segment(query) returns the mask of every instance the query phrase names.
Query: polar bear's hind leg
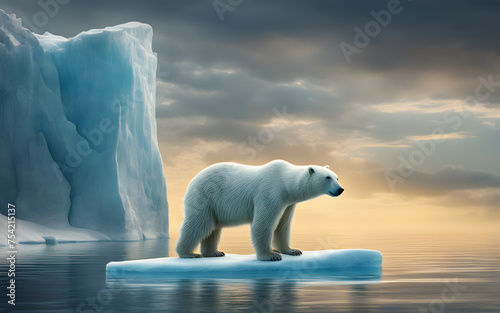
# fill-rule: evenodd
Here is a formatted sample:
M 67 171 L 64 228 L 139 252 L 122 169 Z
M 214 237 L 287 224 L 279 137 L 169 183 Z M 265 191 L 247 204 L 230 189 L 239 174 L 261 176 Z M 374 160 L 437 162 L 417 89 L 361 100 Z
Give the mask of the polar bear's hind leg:
M 192 252 L 199 243 L 210 235 L 211 235 L 215 228 L 215 224 L 212 218 L 206 212 L 200 211 L 195 211 L 198 216 L 192 216 L 189 218 L 185 218 L 180 230 L 180 236 L 175 249 L 180 258 L 199 258 L 203 256 Z
M 215 228 L 211 234 L 209 236 L 202 240 L 201 245 L 201 253 L 203 257 L 221 257 L 225 255 L 224 252 L 218 251 L 217 248 L 220 240 L 221 232 L 221 228 Z

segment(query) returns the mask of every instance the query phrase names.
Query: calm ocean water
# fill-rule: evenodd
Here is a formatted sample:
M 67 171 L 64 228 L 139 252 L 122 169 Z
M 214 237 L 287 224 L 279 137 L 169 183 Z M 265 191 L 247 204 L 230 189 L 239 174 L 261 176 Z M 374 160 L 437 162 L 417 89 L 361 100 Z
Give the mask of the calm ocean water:
M 387 235 L 348 236 L 339 232 L 323 236 L 294 235 L 294 246 L 303 250 L 342 248 L 363 248 L 380 250 L 384 255 L 383 274 L 379 280 L 312 280 L 304 279 L 283 281 L 274 279 L 218 280 L 189 280 L 164 282 L 111 284 L 106 282 L 105 269 L 106 262 L 157 257 L 172 255 L 176 239 L 138 242 L 111 242 L 47 245 L 22 245 L 18 247 L 16 290 L 16 307 L 8 306 L 6 292 L 2 296 L 0 307 L 2 312 L 231 312 L 472 312 L 500 312 L 500 247 L 498 235 L 486 234 L 467 235 L 463 234 Z M 223 251 L 230 253 L 253 253 L 247 238 L 239 238 L 223 235 Z M 4 251 L 0 265 L 1 273 L 7 273 L 6 255 Z M 7 280 L 6 274 L 2 274 L 1 287 L 5 292 Z

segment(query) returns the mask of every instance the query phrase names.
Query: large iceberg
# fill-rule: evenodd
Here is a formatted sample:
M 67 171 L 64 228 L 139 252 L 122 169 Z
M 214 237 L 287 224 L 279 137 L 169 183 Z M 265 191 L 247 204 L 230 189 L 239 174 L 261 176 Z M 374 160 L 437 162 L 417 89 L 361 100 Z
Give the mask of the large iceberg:
M 16 218 L 25 221 L 24 225 L 38 224 L 50 234 L 50 229 L 58 230 L 50 238 L 64 241 L 64 235 L 73 232 L 73 240 L 82 229 L 93 230 L 81 240 L 95 239 L 132 240 L 168 237 L 168 209 L 164 171 L 157 141 L 155 114 L 155 98 L 157 57 L 152 50 L 152 28 L 148 25 L 136 22 L 84 32 L 70 39 L 48 33 L 37 35 L 22 27 L 21 20 L 0 10 L 0 214 L 0 224 L 5 224 L 8 202 L 16 206 Z M 30 231 L 19 229 L 18 236 Z

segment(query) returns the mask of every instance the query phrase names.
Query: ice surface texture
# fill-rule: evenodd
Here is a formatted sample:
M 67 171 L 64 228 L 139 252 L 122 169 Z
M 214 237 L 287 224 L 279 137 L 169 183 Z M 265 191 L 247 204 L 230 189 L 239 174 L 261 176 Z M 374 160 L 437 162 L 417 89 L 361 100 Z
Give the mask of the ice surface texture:
M 112 239 L 127 240 L 168 237 L 168 209 L 164 171 L 158 146 L 155 119 L 156 55 L 152 50 L 152 28 L 148 25 L 135 22 L 98 30 L 87 31 L 69 39 L 48 33 L 37 35 L 22 27 L 21 20 L 0 10 L 0 213 L 6 215 L 8 202 L 17 205 L 16 218 L 57 229 L 83 228 L 97 231 Z
M 282 255 L 282 261 L 258 261 L 255 255 L 240 255 L 228 254 L 224 257 L 183 259 L 176 257 L 172 257 L 107 263 L 106 269 L 107 279 L 139 279 L 143 278 L 154 279 L 207 278 L 242 278 L 265 277 L 275 277 L 293 279 L 308 278 L 315 275 L 326 278 L 330 273 L 337 277 L 346 276 L 350 278 L 355 277 L 379 276 L 382 268 L 382 255 L 379 251 L 359 249 L 345 250 L 334 250 L 304 251 L 302 256 Z

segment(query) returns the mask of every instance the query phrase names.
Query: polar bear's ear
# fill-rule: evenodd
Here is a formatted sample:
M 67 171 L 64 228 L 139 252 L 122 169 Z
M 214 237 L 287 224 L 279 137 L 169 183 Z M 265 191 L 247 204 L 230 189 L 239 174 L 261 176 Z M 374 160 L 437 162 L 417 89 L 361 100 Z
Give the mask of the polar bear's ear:
M 326 167 L 328 170 L 329 166 L 330 165 L 325 165 L 325 169 Z
M 314 169 L 311 167 L 310 166 L 308 170 L 310 175 L 312 175 L 314 173 Z

